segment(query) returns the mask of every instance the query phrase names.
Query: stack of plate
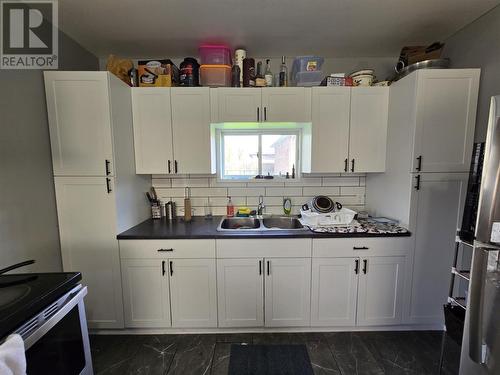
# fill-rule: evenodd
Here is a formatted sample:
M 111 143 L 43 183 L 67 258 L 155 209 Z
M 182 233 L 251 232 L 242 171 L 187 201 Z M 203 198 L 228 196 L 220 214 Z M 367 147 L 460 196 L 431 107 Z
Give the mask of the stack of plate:
M 364 69 L 352 73 L 349 75 L 353 80 L 353 85 L 356 86 L 371 86 L 374 80 L 374 70 L 372 69 Z

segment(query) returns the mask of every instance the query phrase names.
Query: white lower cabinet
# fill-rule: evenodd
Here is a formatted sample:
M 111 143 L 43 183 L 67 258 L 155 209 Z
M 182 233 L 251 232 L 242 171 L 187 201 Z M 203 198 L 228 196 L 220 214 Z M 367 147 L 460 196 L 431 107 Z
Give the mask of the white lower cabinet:
M 155 259 L 123 259 L 121 263 L 122 269 L 123 294 L 124 306 L 125 326 L 133 328 L 142 327 L 171 327 L 170 307 L 169 284 L 168 276 L 166 273 L 166 260 L 162 261 Z
M 121 259 L 124 302 L 125 326 L 132 328 L 146 327 L 151 328 L 173 327 L 186 328 L 212 328 L 217 326 L 216 271 L 215 259 Z
M 311 258 L 266 258 L 265 296 L 265 327 L 272 327 L 295 326 L 306 326 L 310 325 L 310 293 L 311 271 Z
M 311 258 L 239 258 L 237 259 L 218 259 L 218 299 L 219 327 L 261 327 L 310 326 L 310 294 Z
M 239 259 L 217 259 L 217 266 L 218 308 L 218 315 L 219 327 L 262 327 L 264 324 L 264 296 L 263 259 L 257 258 L 241 258 Z
M 402 303 L 404 284 L 405 256 L 376 256 L 361 259 L 361 269 L 359 273 L 358 308 L 357 313 L 357 324 L 361 326 L 401 324 L 402 318 Z
M 312 262 L 312 282 L 311 313 L 311 326 L 354 326 L 356 323 L 356 306 L 358 291 L 358 286 L 359 258 L 315 258 Z
M 173 259 L 169 261 L 170 287 L 172 319 L 172 327 L 217 327 L 216 278 L 216 263 L 215 259 Z

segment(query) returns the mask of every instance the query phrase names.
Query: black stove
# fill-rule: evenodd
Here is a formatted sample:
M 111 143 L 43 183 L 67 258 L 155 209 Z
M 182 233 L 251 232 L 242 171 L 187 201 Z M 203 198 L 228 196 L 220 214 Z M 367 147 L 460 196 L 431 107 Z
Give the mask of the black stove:
M 68 273 L 37 273 L 0 275 L 0 339 L 8 335 L 27 320 L 42 310 L 48 305 L 63 295 L 77 285 L 82 278 L 80 272 L 72 272 Z

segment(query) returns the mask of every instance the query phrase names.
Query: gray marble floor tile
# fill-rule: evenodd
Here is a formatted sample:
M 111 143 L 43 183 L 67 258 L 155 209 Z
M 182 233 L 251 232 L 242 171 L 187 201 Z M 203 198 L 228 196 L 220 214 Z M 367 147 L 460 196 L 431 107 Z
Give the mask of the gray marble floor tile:
M 168 371 L 168 374 L 191 375 L 204 375 L 209 373 L 215 348 L 216 336 L 212 334 L 200 335 L 179 335 L 177 342 L 177 350 Z
M 338 333 L 325 333 L 324 335 L 330 347 L 338 366 L 343 374 L 348 375 L 352 374 L 359 375 L 384 375 L 384 371 L 363 342 L 361 337 L 358 333 L 348 332 L 340 332 Z
M 425 367 L 420 363 L 414 350 L 408 343 L 411 341 L 410 332 L 368 332 L 359 334 L 361 338 L 369 350 L 387 375 L 391 375 L 422 374 L 426 373 Z
M 310 341 L 305 343 L 307 348 L 312 367 L 315 375 L 341 375 L 340 370 L 332 354 L 328 344 L 326 341 Z
M 253 334 L 249 333 L 231 333 L 227 334 L 217 334 L 216 337 L 216 342 L 219 343 L 246 343 L 251 344 L 253 341 Z
M 228 372 L 231 347 L 232 343 L 217 343 L 216 345 L 212 363 L 210 375 L 226 375 Z

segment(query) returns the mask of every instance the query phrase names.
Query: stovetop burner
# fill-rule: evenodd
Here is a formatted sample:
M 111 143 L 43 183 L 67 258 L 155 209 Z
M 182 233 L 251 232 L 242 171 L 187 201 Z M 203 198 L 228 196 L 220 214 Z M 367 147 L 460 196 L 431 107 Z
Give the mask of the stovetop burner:
M 10 333 L 25 321 L 37 313 L 75 286 L 81 279 L 81 274 L 77 272 L 70 273 L 34 273 L 24 274 L 0 275 L 0 339 Z

